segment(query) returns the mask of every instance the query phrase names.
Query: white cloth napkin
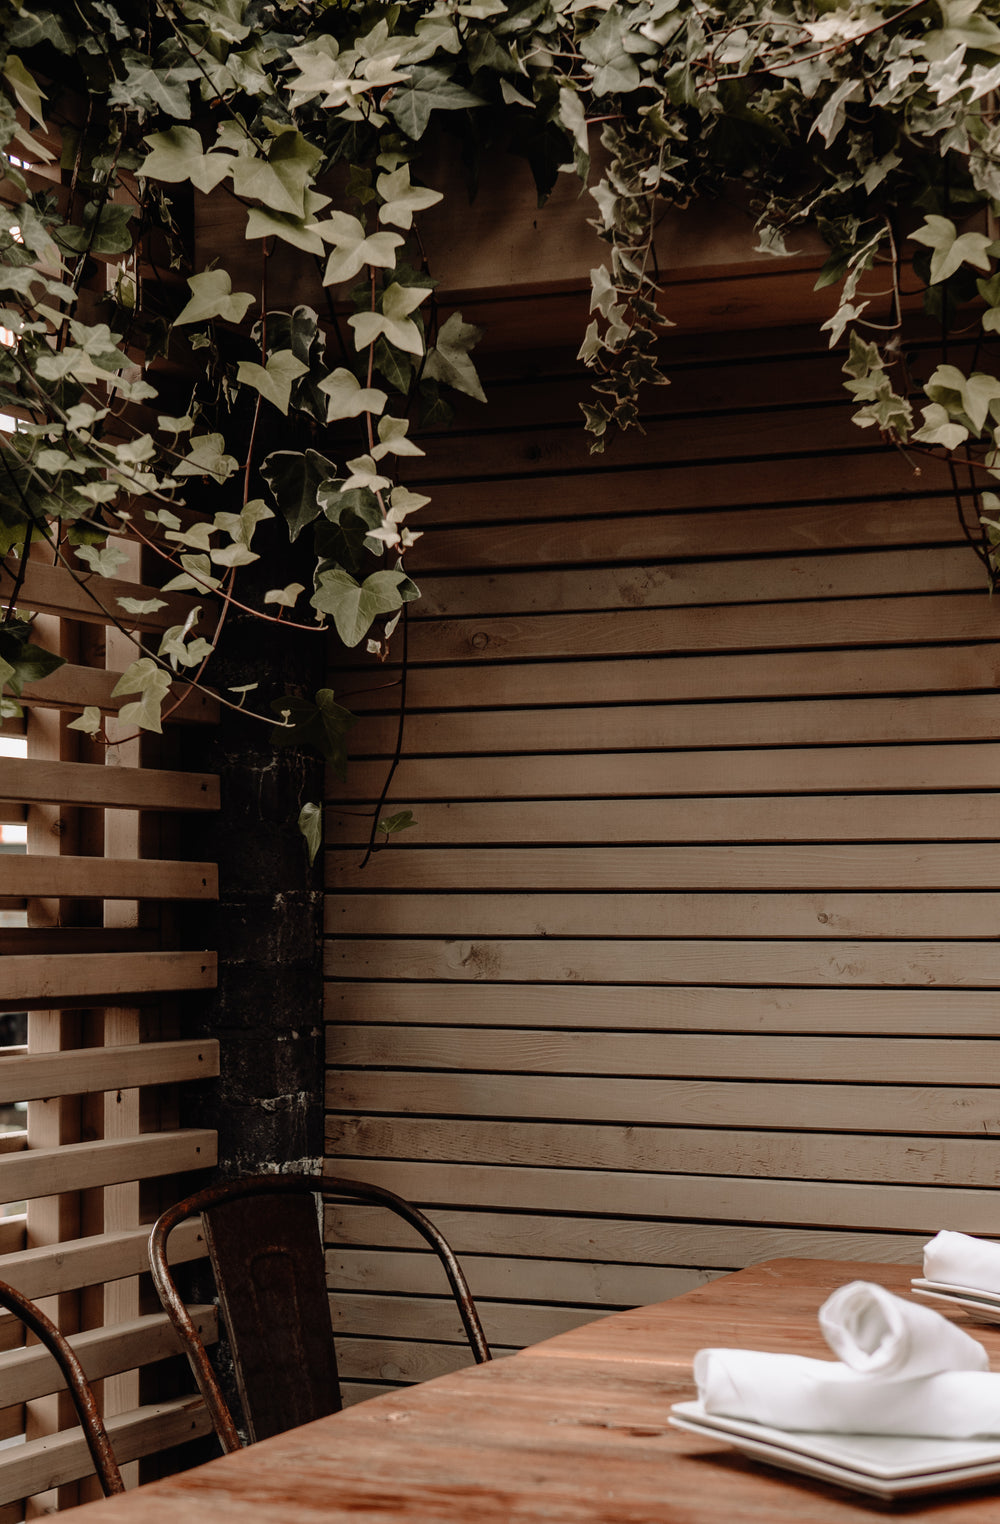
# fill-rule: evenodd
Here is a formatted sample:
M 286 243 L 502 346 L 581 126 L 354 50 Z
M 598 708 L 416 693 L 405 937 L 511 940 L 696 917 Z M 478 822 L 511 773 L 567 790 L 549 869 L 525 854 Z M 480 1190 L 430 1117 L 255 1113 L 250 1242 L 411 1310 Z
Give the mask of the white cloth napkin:
M 874 1283 L 854 1281 L 836 1290 L 825 1302 L 819 1312 L 820 1328 L 832 1350 L 847 1366 L 860 1373 L 887 1378 L 912 1378 L 949 1370 L 987 1370 L 989 1362 L 985 1348 L 970 1335 L 932 1309 L 904 1299 Z
M 1000 1437 L 1000 1374 L 981 1371 L 948 1371 L 911 1379 L 885 1379 L 862 1374 L 841 1363 L 785 1354 L 728 1349 L 702 1349 L 694 1359 L 699 1396 L 706 1412 L 751 1421 L 786 1430 L 962 1439 Z
M 923 1253 L 924 1277 L 929 1280 L 1000 1294 L 1000 1244 L 949 1230 L 940 1232 L 925 1245 Z
M 704 1411 L 789 1430 L 965 1439 L 1000 1435 L 1000 1375 L 988 1372 L 988 1356 L 982 1345 L 933 1310 L 897 1297 L 876 1284 L 858 1281 L 837 1289 L 821 1307 L 820 1328 L 840 1361 L 826 1361 L 794 1355 L 732 1349 L 703 1349 L 696 1355 L 694 1373 Z

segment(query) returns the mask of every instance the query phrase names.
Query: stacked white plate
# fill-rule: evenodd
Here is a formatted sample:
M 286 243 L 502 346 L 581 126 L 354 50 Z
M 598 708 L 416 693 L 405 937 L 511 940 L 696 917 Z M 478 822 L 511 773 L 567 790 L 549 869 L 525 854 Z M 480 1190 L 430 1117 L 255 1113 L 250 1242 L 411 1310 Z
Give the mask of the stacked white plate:
M 1000 1478 L 1000 1440 L 953 1440 L 896 1436 L 850 1435 L 784 1431 L 748 1421 L 707 1414 L 698 1400 L 673 1404 L 669 1422 L 678 1428 L 727 1443 L 744 1454 L 782 1468 L 884 1498 L 976 1486 Z M 1000 1297 L 995 1301 L 1000 1319 Z
M 914 1295 L 930 1300 L 940 1301 L 951 1306 L 960 1308 L 972 1314 L 982 1322 L 1000 1322 L 1000 1294 L 950 1283 L 939 1282 L 922 1278 L 913 1278 L 911 1282 L 911 1289 Z

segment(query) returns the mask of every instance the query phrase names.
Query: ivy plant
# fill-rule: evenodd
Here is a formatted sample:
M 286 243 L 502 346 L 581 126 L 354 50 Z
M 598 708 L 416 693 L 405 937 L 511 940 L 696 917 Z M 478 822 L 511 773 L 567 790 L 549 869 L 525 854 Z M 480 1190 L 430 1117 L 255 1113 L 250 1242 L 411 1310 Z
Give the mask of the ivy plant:
M 19 596 L 33 540 L 94 590 L 122 565 L 124 538 L 146 544 L 164 566 L 163 588 L 193 594 L 193 614 L 150 640 L 140 623 L 161 601 L 108 598 L 108 613 L 136 639 L 136 657 L 119 682 L 125 720 L 156 731 L 179 686 L 209 684 L 219 618 L 237 604 L 276 624 L 324 632 L 383 656 L 419 589 L 404 566 L 427 498 L 405 484 L 419 424 L 445 422 L 455 392 L 485 401 L 473 356 L 479 332 L 457 312 L 440 322 L 418 234 L 421 214 L 442 200 L 425 146 L 432 127 L 460 139 L 466 161 L 497 142 L 528 159 L 542 203 L 562 173 L 580 178 L 607 257 L 592 273 L 591 315 L 579 353 L 595 384 L 583 421 L 597 450 L 641 418 L 642 388 L 668 382 L 670 291 L 656 265 L 656 228 L 665 211 L 720 197 L 745 207 L 762 251 L 782 259 L 803 227 L 818 231 L 830 251 L 817 285 L 829 291 L 828 343 L 845 347 L 845 382 L 858 425 L 904 447 L 968 462 L 981 489 L 1000 476 L 1000 377 L 991 350 L 1000 322 L 999 0 L 775 0 L 768 4 L 695 0 L 379 0 L 353 5 L 298 0 L 13 0 L 0 43 L 0 327 L 0 407 L 10 418 L 0 470 L 0 553 L 7 558 L 0 646 L 0 705 L 14 713 L 23 683 L 43 678 L 60 660 L 40 647 Z M 342 767 L 351 717 L 330 691 L 253 700 L 241 689 L 219 695 L 270 726 L 278 744 L 311 745 Z M 257 527 L 275 514 L 311 552 L 309 580 L 272 588 L 243 606 L 241 570 L 258 560 Z M 901 337 L 907 284 L 941 328 L 970 338 L 968 369 L 945 357 L 924 380 L 910 373 Z M 201 242 L 193 264 L 188 234 L 194 209 L 213 198 L 226 203 L 255 252 L 259 280 L 244 282 Z M 326 305 L 283 309 L 268 287 L 268 261 L 279 244 L 319 271 Z M 978 551 L 992 569 L 1000 542 L 1000 496 L 983 491 Z M 181 398 L 159 360 L 166 355 L 200 380 Z M 889 321 L 873 312 L 868 292 L 881 281 L 891 295 Z M 86 709 L 74 723 L 100 735 L 100 713 Z M 106 269 L 106 297 L 93 300 L 94 264 Z

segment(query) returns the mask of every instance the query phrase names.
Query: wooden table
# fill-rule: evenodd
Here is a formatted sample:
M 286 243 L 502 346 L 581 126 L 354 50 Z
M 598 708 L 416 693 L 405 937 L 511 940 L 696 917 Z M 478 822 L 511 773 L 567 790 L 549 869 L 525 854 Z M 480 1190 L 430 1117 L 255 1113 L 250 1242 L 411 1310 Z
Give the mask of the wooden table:
M 910 1267 L 783 1259 L 734 1273 L 669 1302 L 612 1315 L 506 1358 L 376 1399 L 131 1493 L 75 1510 L 82 1524 L 331 1524 L 362 1517 L 371 1524 L 843 1524 L 888 1511 L 876 1500 L 750 1463 L 720 1444 L 668 1427 L 670 1403 L 695 1395 L 690 1366 L 696 1350 L 708 1344 L 782 1350 L 830 1357 L 815 1317 L 828 1292 L 854 1278 L 872 1279 L 898 1292 L 909 1290 Z M 940 1496 L 891 1508 L 891 1512 L 947 1524 L 995 1524 L 1000 1517 L 1000 1489 Z M 1000 1370 L 1000 1330 L 956 1315 L 989 1348 L 992 1368 Z

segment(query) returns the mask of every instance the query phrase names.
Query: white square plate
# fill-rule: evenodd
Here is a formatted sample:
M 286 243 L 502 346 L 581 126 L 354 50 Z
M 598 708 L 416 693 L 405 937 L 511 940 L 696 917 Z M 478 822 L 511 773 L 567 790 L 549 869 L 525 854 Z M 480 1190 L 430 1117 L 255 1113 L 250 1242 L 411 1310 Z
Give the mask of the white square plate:
M 953 1440 L 896 1436 L 848 1435 L 785 1431 L 743 1420 L 705 1413 L 700 1401 L 676 1403 L 671 1410 L 670 1423 L 679 1428 L 732 1445 L 736 1450 L 770 1464 L 885 1498 L 979 1485 L 1000 1478 L 1000 1440 Z
M 916 1296 L 945 1303 L 963 1309 L 984 1322 L 1000 1322 L 1000 1295 L 973 1288 L 969 1288 L 950 1283 L 943 1283 L 915 1277 L 911 1282 L 911 1291 Z

